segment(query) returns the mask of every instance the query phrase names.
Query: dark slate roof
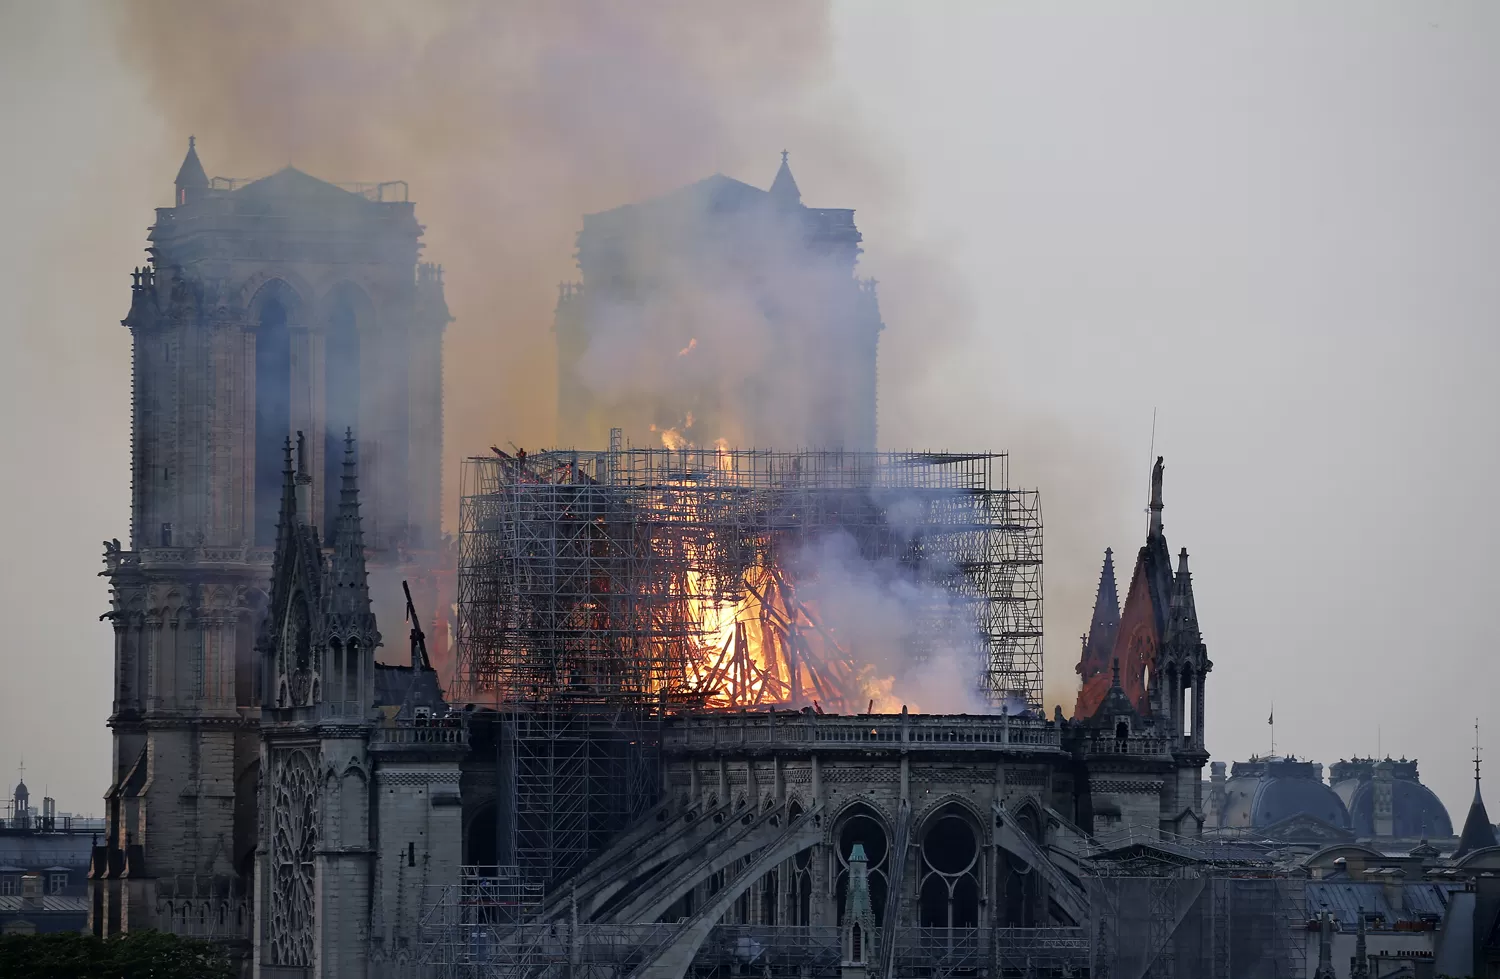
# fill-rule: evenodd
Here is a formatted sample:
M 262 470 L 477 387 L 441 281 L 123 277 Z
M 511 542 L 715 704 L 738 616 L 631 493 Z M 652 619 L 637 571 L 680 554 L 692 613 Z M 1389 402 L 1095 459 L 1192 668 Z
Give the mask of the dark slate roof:
M 1453 835 L 1452 821 L 1444 805 L 1430 789 L 1419 782 L 1404 779 L 1392 779 L 1394 836 L 1416 838 L 1448 837 Z M 1362 836 L 1374 835 L 1373 806 L 1373 781 L 1361 781 L 1347 796 L 1352 829 Z
M 1459 845 L 1453 854 L 1455 858 L 1463 856 L 1475 850 L 1496 846 L 1497 842 L 1495 831 L 1489 820 L 1480 791 L 1479 781 L 1476 777 L 1474 796 L 1461 835 Z
M 414 669 L 409 666 L 395 666 L 376 663 L 374 679 L 376 706 L 400 706 L 402 710 L 399 716 L 409 717 L 413 708 L 424 706 L 435 713 L 445 712 L 447 708 L 435 671 L 427 668 Z
M 1454 894 L 1462 892 L 1465 885 L 1460 882 L 1438 882 L 1414 881 L 1402 883 L 1403 908 L 1397 909 L 1390 903 L 1383 882 L 1338 879 L 1308 881 L 1306 885 L 1306 906 L 1310 915 L 1326 908 L 1345 932 L 1356 930 L 1360 913 L 1373 914 L 1379 913 L 1388 927 L 1398 921 L 1417 921 L 1423 916 L 1442 918 Z

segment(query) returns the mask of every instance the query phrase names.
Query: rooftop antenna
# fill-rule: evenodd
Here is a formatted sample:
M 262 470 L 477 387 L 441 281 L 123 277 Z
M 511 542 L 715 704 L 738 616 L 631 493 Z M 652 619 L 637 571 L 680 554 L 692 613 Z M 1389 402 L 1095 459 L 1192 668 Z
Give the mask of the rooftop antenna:
M 1474 759 L 1476 790 L 1480 779 L 1480 765 L 1481 757 L 1480 752 L 1479 725 L 1477 717 L 1474 724 L 1475 732 L 1475 750 Z
M 1154 443 L 1157 414 L 1157 408 L 1153 406 L 1150 442 L 1150 449 L 1148 453 L 1148 463 L 1147 467 L 1148 475 L 1148 488 L 1146 513 L 1150 513 L 1151 491 L 1150 475 L 1155 460 Z
M 1276 750 L 1276 746 L 1274 728 L 1274 698 L 1272 698 L 1270 712 L 1268 716 L 1268 724 L 1270 727 L 1271 743 L 1270 756 L 1275 756 Z

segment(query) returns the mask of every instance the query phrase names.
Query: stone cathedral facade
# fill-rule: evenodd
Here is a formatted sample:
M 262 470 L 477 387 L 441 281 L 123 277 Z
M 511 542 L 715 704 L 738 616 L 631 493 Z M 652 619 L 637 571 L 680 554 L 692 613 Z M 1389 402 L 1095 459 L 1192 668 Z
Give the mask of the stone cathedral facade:
M 333 690 L 323 681 L 285 691 L 257 648 L 257 630 L 272 608 L 272 560 L 283 545 L 287 440 L 299 441 L 296 515 L 306 526 L 339 527 L 346 433 L 357 435 L 363 484 L 362 535 L 373 607 L 388 622 L 401 614 L 401 581 L 430 582 L 439 561 L 442 423 L 442 336 L 449 320 L 439 267 L 419 263 L 422 230 L 401 184 L 339 188 L 289 167 L 257 182 L 209 180 L 191 143 L 175 183 L 174 206 L 158 209 L 149 237 L 148 264 L 134 273 L 130 311 L 123 322 L 132 334 L 132 470 L 129 542 L 104 545 L 115 641 L 111 781 L 106 796 L 107 831 L 91 866 L 92 928 L 100 935 L 153 927 L 230 939 L 251 938 L 252 904 L 270 899 L 256 890 L 296 868 L 266 866 L 267 819 L 312 787 L 370 778 L 372 768 L 349 745 L 369 741 L 366 718 L 330 725 L 298 716 Z M 339 674 L 365 687 L 377 683 L 373 631 L 360 636 L 359 659 L 368 672 Z M 345 855 L 367 847 L 345 822 L 337 845 Z M 299 573 L 316 578 L 320 551 L 307 547 Z M 291 732 L 316 754 L 271 747 Z M 261 941 L 256 959 L 296 958 L 306 950 L 280 953 Z M 346 873 L 325 848 L 316 857 L 332 875 Z M 274 905 L 286 921 L 293 905 Z

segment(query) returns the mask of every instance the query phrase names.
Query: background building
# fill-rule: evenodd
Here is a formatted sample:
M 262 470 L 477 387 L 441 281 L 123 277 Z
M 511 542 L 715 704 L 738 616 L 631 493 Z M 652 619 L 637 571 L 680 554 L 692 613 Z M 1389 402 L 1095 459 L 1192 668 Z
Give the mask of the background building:
M 84 930 L 88 915 L 88 871 L 91 849 L 104 828 L 103 820 L 58 812 L 54 799 L 45 796 L 38 805 L 33 803 L 24 779 L 18 782 L 0 820 L 0 934 L 24 934 Z

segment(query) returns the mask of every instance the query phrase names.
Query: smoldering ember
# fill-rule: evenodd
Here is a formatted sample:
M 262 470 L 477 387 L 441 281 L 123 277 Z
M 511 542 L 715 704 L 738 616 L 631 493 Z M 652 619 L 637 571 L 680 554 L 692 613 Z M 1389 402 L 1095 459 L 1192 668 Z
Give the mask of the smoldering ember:
M 785 152 L 767 190 L 722 175 L 581 220 L 577 281 L 559 287 L 555 321 L 561 448 L 472 445 L 457 487 L 442 482 L 444 269 L 419 260 L 423 230 L 404 182 L 341 186 L 289 167 L 259 180 L 210 179 L 191 141 L 169 207 L 157 208 L 145 265 L 131 273 L 132 439 L 129 542 L 104 545 L 116 668 L 105 823 L 81 836 L 17 789 L 1 844 L 78 851 L 88 890 L 45 892 L 22 847 L 0 858 L 6 928 L 69 914 L 99 937 L 154 929 L 221 942 L 245 977 L 528 977 L 1224 977 L 1497 975 L 1500 850 L 1478 789 L 1460 831 L 1409 759 L 1356 758 L 1331 765 L 1278 755 L 1212 762 L 1204 725 L 1219 693 L 1186 550 L 1168 548 L 1166 461 L 1151 468 L 1149 513 L 1121 596 L 1108 543 L 1072 711 L 1042 703 L 1042 508 L 1023 459 L 995 451 L 877 451 L 877 348 L 884 324 L 875 283 L 858 277 L 861 235 L 852 210 L 805 204 Z M 459 498 L 457 533 L 442 533 L 446 495 Z

